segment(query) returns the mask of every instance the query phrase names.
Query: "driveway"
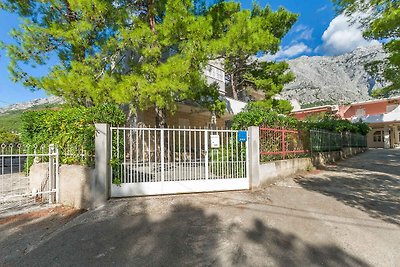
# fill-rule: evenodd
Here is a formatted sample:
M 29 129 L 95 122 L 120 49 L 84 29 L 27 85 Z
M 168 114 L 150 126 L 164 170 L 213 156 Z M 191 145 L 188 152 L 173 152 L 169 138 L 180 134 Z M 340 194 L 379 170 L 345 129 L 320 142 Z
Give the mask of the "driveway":
M 102 208 L 84 213 L 67 222 L 60 220 L 59 227 L 49 227 L 46 231 L 47 218 L 19 223 L 15 229 L 16 221 L 0 223 L 1 236 L 0 241 L 0 265 L 13 266 L 224 266 L 399 266 L 400 258 L 400 150 L 371 150 L 366 153 L 328 167 L 322 171 L 316 171 L 281 181 L 276 184 L 254 192 L 231 192 L 117 199 L 112 200 Z M 24 230 L 27 223 L 27 229 L 36 229 L 37 233 L 34 237 Z M 18 251 L 10 250 L 10 246 L 18 247 Z

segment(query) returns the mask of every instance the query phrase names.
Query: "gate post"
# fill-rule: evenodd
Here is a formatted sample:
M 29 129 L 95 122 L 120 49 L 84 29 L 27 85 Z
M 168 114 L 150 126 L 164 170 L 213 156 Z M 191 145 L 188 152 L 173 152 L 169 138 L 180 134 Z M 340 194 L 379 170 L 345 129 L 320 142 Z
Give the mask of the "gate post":
M 250 187 L 252 190 L 260 185 L 259 164 L 260 166 L 260 140 L 259 127 L 253 126 L 252 126 L 248 128 L 249 137 L 248 140 L 249 173 Z
M 108 124 L 95 124 L 95 176 L 93 181 L 91 193 L 92 193 L 92 208 L 95 208 L 105 204 L 110 196 L 111 179 L 110 176 L 110 146 L 111 142 L 110 137 L 110 128 Z
M 55 148 L 54 144 L 50 144 L 48 149 L 49 161 L 49 178 L 48 182 L 49 200 L 49 204 L 52 204 L 54 201 L 55 196 L 54 198 L 53 192 L 55 185 L 55 171 L 59 171 L 54 169 L 55 165 L 54 167 L 55 163 L 54 156 L 55 152 Z

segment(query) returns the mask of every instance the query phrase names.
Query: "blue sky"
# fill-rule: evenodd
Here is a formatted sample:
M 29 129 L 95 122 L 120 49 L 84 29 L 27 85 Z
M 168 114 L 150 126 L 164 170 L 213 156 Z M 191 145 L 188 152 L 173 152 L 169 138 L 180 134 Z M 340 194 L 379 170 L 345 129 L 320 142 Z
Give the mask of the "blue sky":
M 305 55 L 311 56 L 316 55 L 337 55 L 351 51 L 359 46 L 371 45 L 377 43 L 364 40 L 357 25 L 350 25 L 347 18 L 342 15 L 336 16 L 332 4 L 330 0 L 306 0 L 302 1 L 296 0 L 259 0 L 258 3 L 262 6 L 269 4 L 275 11 L 279 6 L 283 6 L 292 12 L 300 14 L 300 16 L 297 22 L 288 34 L 282 41 L 281 50 L 277 55 L 265 57 L 270 60 L 282 60 L 299 57 Z M 15 84 L 10 80 L 7 68 L 8 60 L 4 51 L 0 51 L 0 107 L 37 98 L 45 97 L 46 93 L 42 91 L 31 92 L 20 84 Z M 9 38 L 8 33 L 12 28 L 18 27 L 19 19 L 17 16 L 0 11 L 0 40 L 8 43 L 12 40 Z M 33 68 L 28 67 L 27 70 L 35 75 L 40 75 L 46 73 L 48 66 Z M 242 8 L 250 8 L 253 0 L 241 0 Z

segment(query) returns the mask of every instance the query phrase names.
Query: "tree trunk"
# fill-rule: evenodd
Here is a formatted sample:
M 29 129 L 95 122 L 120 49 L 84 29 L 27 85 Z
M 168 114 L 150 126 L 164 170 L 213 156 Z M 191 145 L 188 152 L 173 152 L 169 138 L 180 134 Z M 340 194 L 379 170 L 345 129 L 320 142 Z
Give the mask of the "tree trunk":
M 238 100 L 238 95 L 235 82 L 235 77 L 233 73 L 231 73 L 230 76 L 231 87 L 232 91 L 232 95 L 233 99 Z
M 124 113 L 126 117 L 125 127 L 137 127 L 137 113 L 132 111 L 132 110 L 129 105 L 130 104 L 125 104 L 121 105 L 121 108 Z
M 167 124 L 166 123 L 166 111 L 167 110 L 159 108 L 156 104 L 155 108 L 156 118 L 156 128 L 166 128 Z
M 147 8 L 149 23 L 150 28 L 153 33 L 155 33 L 155 22 L 154 5 L 153 0 L 149 0 L 148 3 L 148 8 Z

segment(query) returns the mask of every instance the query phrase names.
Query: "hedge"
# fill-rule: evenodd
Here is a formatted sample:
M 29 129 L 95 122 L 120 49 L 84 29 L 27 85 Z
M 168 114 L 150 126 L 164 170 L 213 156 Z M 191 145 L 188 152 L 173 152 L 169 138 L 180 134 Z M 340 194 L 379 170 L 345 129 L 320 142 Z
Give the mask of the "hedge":
M 361 121 L 356 123 L 353 123 L 347 120 L 334 118 L 334 117 L 327 116 L 322 118 L 311 120 L 300 121 L 293 117 L 285 115 L 279 114 L 277 112 L 257 107 L 252 107 L 250 106 L 244 111 L 237 114 L 233 119 L 232 128 L 237 129 L 243 129 L 252 126 L 266 126 L 280 128 L 287 128 L 303 130 L 317 129 L 321 129 L 339 133 L 344 132 L 358 133 L 364 135 L 365 135 L 370 131 L 370 127 L 365 123 Z
M 78 155 L 66 155 L 68 150 L 84 151 L 89 155 L 94 155 L 94 146 L 95 130 L 94 123 L 107 123 L 113 125 L 120 125 L 124 124 L 126 119 L 124 113 L 115 105 L 106 104 L 89 108 L 80 107 L 72 108 L 65 108 L 58 110 L 45 110 L 24 112 L 22 116 L 21 142 L 26 146 L 36 146 L 54 144 L 58 147 L 61 153 L 61 163 L 75 163 L 90 164 L 90 158 L 83 158 Z

